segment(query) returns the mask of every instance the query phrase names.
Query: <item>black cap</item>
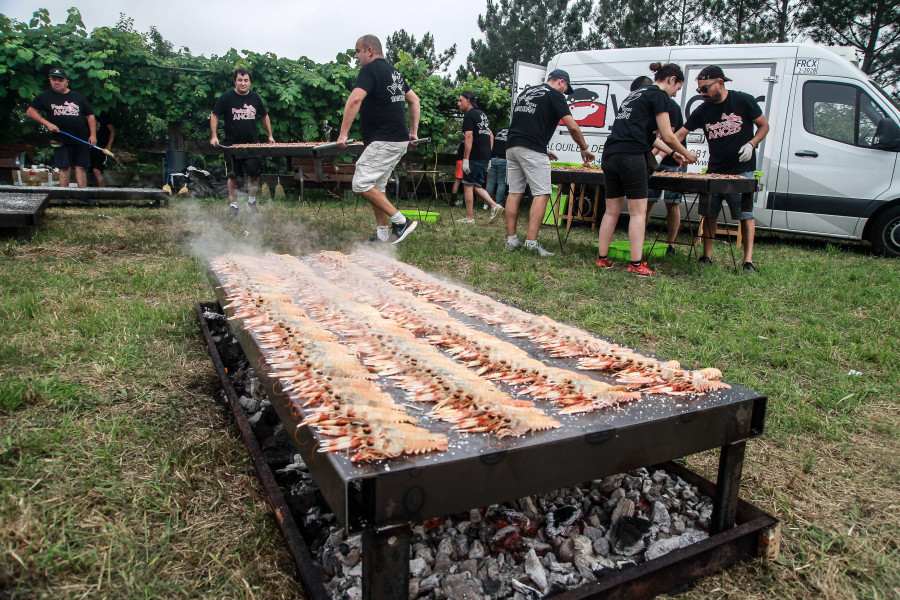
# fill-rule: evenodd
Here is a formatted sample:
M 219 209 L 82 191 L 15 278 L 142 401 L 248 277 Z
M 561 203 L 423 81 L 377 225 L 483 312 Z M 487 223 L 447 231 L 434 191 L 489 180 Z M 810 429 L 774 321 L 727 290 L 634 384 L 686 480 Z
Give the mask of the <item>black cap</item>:
M 478 108 L 476 95 L 471 91 L 463 91 L 460 96 L 469 100 L 473 108 Z
M 64 71 L 59 68 L 54 68 L 49 71 L 48 76 L 49 77 L 56 77 L 60 78 L 67 79 L 67 77 Z
M 731 79 L 725 76 L 721 68 L 718 66 L 711 65 L 704 68 L 697 76 L 697 80 L 714 79 L 721 79 L 724 81 L 732 81 Z
M 570 77 L 567 71 L 559 69 L 557 69 L 548 74 L 548 79 L 560 79 L 565 81 L 567 85 L 567 89 L 563 92 L 567 95 L 571 93 L 571 88 Z

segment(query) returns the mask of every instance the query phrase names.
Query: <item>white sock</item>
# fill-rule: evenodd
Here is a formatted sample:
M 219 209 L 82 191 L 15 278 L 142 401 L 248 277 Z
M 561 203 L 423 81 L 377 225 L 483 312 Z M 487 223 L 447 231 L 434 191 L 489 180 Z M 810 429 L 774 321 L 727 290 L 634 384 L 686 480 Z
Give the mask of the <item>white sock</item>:
M 232 202 L 231 201 L 230 206 L 234 208 L 238 208 L 238 206 L 237 202 Z
M 530 240 L 526 239 L 525 242 L 525 246 L 530 247 L 537 245 L 537 240 Z
M 387 241 L 389 237 L 389 230 L 390 230 L 389 226 L 376 226 L 376 234 L 379 240 L 383 241 Z
M 406 218 L 403 214 L 398 211 L 397 213 L 390 217 L 391 223 L 399 225 L 406 223 Z
M 252 196 L 248 196 L 248 201 L 247 199 L 248 204 L 253 204 L 256 202 L 256 198 Z
M 517 237 L 517 235 L 510 235 L 512 236 L 508 236 L 508 238 L 507 243 L 511 244 L 515 244 L 519 241 Z

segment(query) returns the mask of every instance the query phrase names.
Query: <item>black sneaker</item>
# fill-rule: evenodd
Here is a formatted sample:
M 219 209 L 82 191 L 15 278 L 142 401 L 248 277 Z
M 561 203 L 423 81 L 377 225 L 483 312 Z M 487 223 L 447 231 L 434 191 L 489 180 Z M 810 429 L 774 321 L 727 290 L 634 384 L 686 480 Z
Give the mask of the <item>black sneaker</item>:
M 711 257 L 703 256 L 697 262 L 701 265 L 712 265 L 713 261 Z
M 743 270 L 747 272 L 755 273 L 756 269 L 753 263 L 751 262 L 744 262 L 743 265 Z
M 259 210 L 256 202 L 249 202 L 248 201 L 247 206 L 251 214 L 259 214 Z
M 402 241 L 417 228 L 418 222 L 414 220 L 408 219 L 402 224 L 391 224 L 391 232 L 397 238 L 389 243 L 393 245 Z
M 675 256 L 676 254 L 676 250 L 674 246 L 668 246 L 665 255 L 668 256 Z
M 238 208 L 235 206 L 229 205 L 229 218 L 233 218 L 237 217 L 238 213 Z

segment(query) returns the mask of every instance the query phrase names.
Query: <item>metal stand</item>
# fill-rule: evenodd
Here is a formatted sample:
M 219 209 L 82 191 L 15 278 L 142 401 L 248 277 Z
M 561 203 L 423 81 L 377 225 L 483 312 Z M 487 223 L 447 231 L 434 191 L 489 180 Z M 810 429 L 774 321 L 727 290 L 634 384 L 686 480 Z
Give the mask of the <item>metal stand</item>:
M 409 523 L 378 529 L 365 529 L 362 534 L 362 600 L 407 600 L 409 593 L 409 552 L 411 533 Z
M 734 527 L 736 518 L 736 512 L 746 446 L 746 441 L 741 441 L 721 447 L 720 457 L 710 528 L 710 534 L 713 535 Z

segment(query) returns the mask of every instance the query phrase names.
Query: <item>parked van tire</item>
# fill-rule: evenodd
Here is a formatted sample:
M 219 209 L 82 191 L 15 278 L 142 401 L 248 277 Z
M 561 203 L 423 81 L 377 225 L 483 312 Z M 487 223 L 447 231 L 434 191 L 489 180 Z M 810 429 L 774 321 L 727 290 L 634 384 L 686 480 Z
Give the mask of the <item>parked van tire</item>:
M 900 258 L 900 206 L 894 206 L 878 216 L 872 227 L 870 235 L 870 240 L 876 252 L 892 258 Z

